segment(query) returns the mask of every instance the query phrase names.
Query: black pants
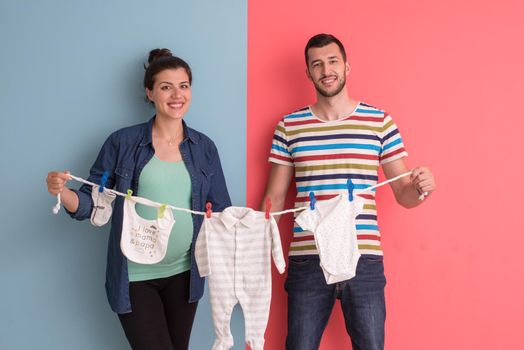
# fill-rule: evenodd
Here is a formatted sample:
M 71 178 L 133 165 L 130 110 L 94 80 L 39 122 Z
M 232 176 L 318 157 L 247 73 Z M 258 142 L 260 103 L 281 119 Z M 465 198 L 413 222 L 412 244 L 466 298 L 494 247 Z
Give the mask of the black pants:
M 118 315 L 127 338 L 133 350 L 184 350 L 188 349 L 191 330 L 198 302 L 189 303 L 189 292 L 190 272 L 188 271 L 170 277 L 144 281 L 130 282 L 130 297 L 132 312 Z

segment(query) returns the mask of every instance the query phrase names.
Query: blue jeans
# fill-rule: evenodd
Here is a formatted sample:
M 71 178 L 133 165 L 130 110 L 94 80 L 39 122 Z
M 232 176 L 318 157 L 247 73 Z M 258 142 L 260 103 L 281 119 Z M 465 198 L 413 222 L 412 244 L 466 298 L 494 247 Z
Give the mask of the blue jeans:
M 289 256 L 289 263 L 288 276 L 285 284 L 285 288 L 288 294 L 288 332 L 286 343 L 286 350 L 314 350 L 318 349 L 322 335 L 328 322 L 336 299 L 340 299 L 347 332 L 351 338 L 353 350 L 382 350 L 384 346 L 384 328 L 386 313 L 384 291 L 386 280 L 384 274 L 383 260 L 381 256 L 363 255 L 358 262 L 356 276 L 349 280 L 329 285 L 326 283 L 324 275 L 320 266 L 318 256 Z

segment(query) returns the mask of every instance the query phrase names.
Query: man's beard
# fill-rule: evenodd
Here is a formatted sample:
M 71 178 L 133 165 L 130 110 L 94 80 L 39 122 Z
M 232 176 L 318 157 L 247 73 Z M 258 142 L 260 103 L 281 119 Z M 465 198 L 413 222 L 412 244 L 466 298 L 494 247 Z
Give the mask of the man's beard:
M 320 82 L 314 84 L 315 88 L 319 94 L 320 94 L 325 97 L 332 97 L 337 95 L 345 87 L 345 75 L 340 78 L 337 74 L 337 79 L 339 83 L 337 87 L 333 92 L 329 92 L 323 89 L 322 88 L 320 84 L 322 84 Z M 320 80 L 324 78 L 326 77 L 322 77 Z

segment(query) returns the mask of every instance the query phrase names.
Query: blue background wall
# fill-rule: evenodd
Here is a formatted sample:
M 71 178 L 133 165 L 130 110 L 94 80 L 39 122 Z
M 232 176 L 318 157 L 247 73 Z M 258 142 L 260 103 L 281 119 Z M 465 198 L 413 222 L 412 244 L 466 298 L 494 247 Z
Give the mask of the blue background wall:
M 0 5 L 0 101 L 2 121 L 0 136 L 3 194 L 0 211 L 2 225 L 0 252 L 0 349 L 129 349 L 116 316 L 111 312 L 105 296 L 104 281 L 108 227 L 94 228 L 87 222 L 74 222 L 62 211 L 57 217 L 50 213 L 55 201 L 46 191 L 45 178 L 49 170 L 71 170 L 74 174 L 85 177 L 103 141 L 113 130 L 148 120 L 154 111 L 145 103 L 142 86 L 143 66 L 150 48 L 167 47 L 189 62 L 194 72 L 193 103 L 186 119 L 189 125 L 209 135 L 218 145 L 233 203 L 245 206 L 246 23 L 247 7 L 245 0 L 213 1 L 171 1 L 139 2 L 115 1 L 27 1 L 1 0 Z M 200 303 L 192 336 L 191 349 L 209 349 L 215 338 L 207 295 Z M 237 307 L 232 324 L 237 349 L 243 349 L 243 318 Z

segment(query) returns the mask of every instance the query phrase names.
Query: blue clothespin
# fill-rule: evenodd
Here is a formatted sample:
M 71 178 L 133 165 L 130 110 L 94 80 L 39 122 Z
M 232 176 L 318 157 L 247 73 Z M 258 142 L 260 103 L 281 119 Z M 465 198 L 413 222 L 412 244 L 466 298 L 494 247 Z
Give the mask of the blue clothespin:
M 316 198 L 315 197 L 314 192 L 310 192 L 309 194 L 310 202 L 310 209 L 313 210 L 315 209 Z
M 348 193 L 348 197 L 350 202 L 352 202 L 354 197 L 353 196 L 353 191 L 355 187 L 351 179 L 348 179 L 347 183 Z
M 103 192 L 105 185 L 108 179 L 109 175 L 108 171 L 104 171 L 103 175 L 102 175 L 100 183 L 99 190 L 100 193 Z

